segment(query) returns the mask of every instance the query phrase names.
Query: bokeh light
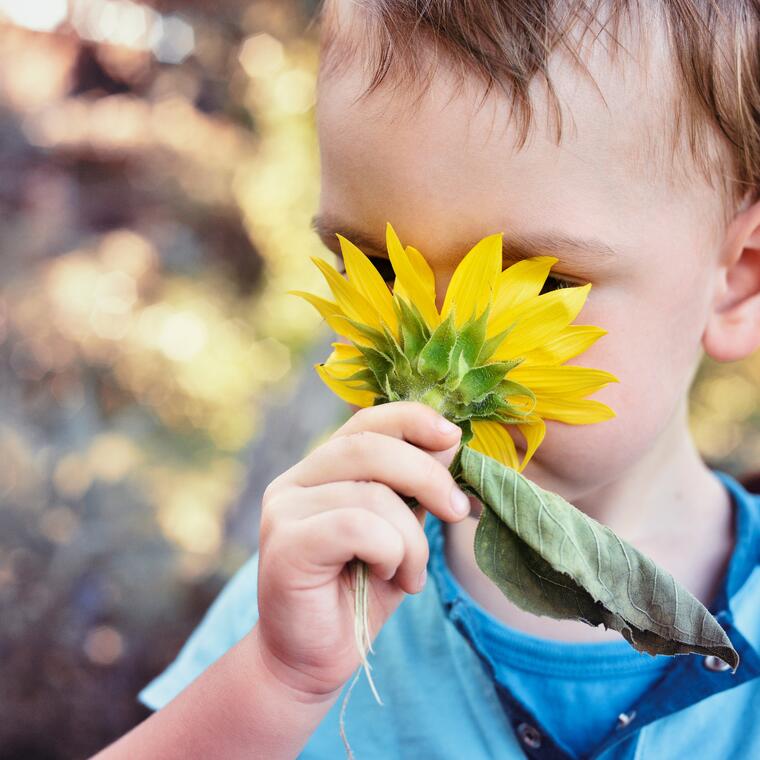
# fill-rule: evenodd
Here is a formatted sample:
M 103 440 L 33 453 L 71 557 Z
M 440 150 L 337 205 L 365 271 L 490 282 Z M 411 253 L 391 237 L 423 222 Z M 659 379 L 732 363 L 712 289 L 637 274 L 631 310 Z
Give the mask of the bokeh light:
M 313 123 L 316 41 L 308 30 L 308 2 L 230 2 L 210 16 L 199 4 L 126 0 L 0 0 L 0 156 L 5 167 L 0 196 L 5 211 L 0 269 L 0 546 L 0 648 L 12 655 L 3 662 L 0 744 L 4 758 L 88 756 L 144 716 L 135 694 L 174 654 L 222 584 L 257 545 L 258 492 L 334 422 L 338 405 L 311 375 L 310 346 L 330 339 L 316 315 L 285 290 L 324 288 L 317 274 L 304 265 L 310 255 L 327 255 L 308 226 L 317 203 L 318 169 Z

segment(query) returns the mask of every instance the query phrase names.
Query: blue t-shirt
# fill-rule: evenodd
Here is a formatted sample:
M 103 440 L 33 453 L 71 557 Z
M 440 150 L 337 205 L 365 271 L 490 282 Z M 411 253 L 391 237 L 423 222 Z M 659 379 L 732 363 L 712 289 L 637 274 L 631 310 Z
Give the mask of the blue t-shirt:
M 731 495 L 736 527 L 736 544 L 721 590 L 711 610 L 725 628 L 742 660 L 735 675 L 713 658 L 694 655 L 654 658 L 635 652 L 625 641 L 579 644 L 544 640 L 509 628 L 485 611 L 462 589 L 446 565 L 441 522 L 429 513 L 425 528 L 430 544 L 429 580 L 422 593 L 407 595 L 376 637 L 371 658 L 373 680 L 384 703 L 378 706 L 363 673 L 353 688 L 345 716 L 345 731 L 357 760 L 416 759 L 457 760 L 602 758 L 606 760 L 707 758 L 711 759 L 760 757 L 760 497 L 749 493 L 730 475 L 714 470 Z M 255 553 L 229 581 L 171 665 L 140 692 L 139 699 L 152 709 L 160 709 L 249 631 L 257 620 L 256 591 L 259 555 Z M 329 760 L 346 756 L 339 730 L 339 713 L 348 684 L 298 756 L 302 760 Z

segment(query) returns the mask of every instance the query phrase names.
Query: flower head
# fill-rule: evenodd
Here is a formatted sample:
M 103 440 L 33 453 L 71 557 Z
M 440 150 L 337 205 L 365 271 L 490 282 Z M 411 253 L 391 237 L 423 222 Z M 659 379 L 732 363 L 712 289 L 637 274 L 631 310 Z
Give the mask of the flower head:
M 291 291 L 313 304 L 334 331 L 351 342 L 334 344 L 328 360 L 314 366 L 325 384 L 344 401 L 362 407 L 403 399 L 426 402 L 463 428 L 463 442 L 521 472 L 545 437 L 545 418 L 572 424 L 596 423 L 616 416 L 609 406 L 586 397 L 617 378 L 604 370 L 563 364 L 587 349 L 607 331 L 593 326 L 571 324 L 585 303 L 591 284 L 540 293 L 556 257 L 539 256 L 523 260 L 502 271 L 502 234 L 485 236 L 464 257 L 451 278 L 440 312 L 436 305 L 434 274 L 421 252 L 411 246 L 403 246 L 390 223 L 386 227 L 387 250 L 396 277 L 392 292 L 365 254 L 343 236 L 338 235 L 347 278 L 318 257 L 312 259 L 324 276 L 335 300 L 329 301 L 307 292 Z M 525 455 L 520 463 L 510 431 L 516 428 L 525 440 Z

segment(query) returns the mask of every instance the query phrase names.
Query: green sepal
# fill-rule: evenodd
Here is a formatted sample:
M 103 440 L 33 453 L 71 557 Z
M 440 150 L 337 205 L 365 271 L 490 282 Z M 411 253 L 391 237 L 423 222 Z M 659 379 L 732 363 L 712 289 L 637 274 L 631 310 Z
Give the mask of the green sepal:
M 500 394 L 505 400 L 510 396 L 526 396 L 530 398 L 535 402 L 536 399 L 535 394 L 531 389 L 515 381 L 506 378 L 500 382 L 497 389 Z
M 462 353 L 457 353 L 457 346 L 456 342 L 450 358 L 450 369 L 443 381 L 444 390 L 448 393 L 453 392 L 459 385 L 464 377 L 471 368 L 467 361 Z M 456 369 L 453 368 L 456 364 Z
M 342 379 L 342 382 L 352 382 L 364 381 L 365 385 L 360 388 L 366 390 L 371 390 L 375 392 L 380 392 L 382 388 L 382 381 L 377 378 L 371 369 L 365 368 L 347 377 Z M 355 386 L 358 388 L 361 386 Z
M 390 384 L 388 376 L 384 377 L 384 384 L 383 389 L 385 394 L 388 401 L 393 401 L 400 400 L 401 396 L 397 393 L 393 389 Z
M 495 419 L 499 411 L 508 409 L 510 405 L 494 392 L 489 392 L 486 396 L 479 400 L 471 402 L 468 404 L 462 403 L 454 405 L 452 420 L 458 423 L 469 418 L 476 419 Z
M 486 362 L 493 354 L 501 344 L 509 333 L 515 328 L 517 322 L 514 322 L 504 330 L 488 339 L 484 342 L 476 360 L 477 363 L 482 364 Z
M 394 369 L 394 374 L 406 384 L 412 378 L 413 372 L 411 365 L 403 349 L 389 329 L 384 326 L 383 330 L 386 344 L 389 348 L 389 352 Z
M 373 373 L 377 381 L 379 388 L 384 388 L 384 380 L 388 375 L 392 369 L 392 361 L 389 357 L 373 348 L 355 344 L 363 356 L 362 360 L 365 364 Z
M 365 360 L 361 357 L 353 357 L 349 359 L 343 359 L 332 362 L 329 364 L 333 365 L 337 364 L 353 366 L 365 366 L 366 364 Z M 354 346 L 359 349 L 365 348 L 359 344 L 354 343 Z
M 472 440 L 473 436 L 472 425 L 470 420 L 464 420 L 458 423 L 462 431 L 462 435 L 460 441 L 460 448 L 458 453 L 461 453 L 461 448 L 467 444 Z
M 453 310 L 445 320 L 441 322 L 432 334 L 420 353 L 418 360 L 418 371 L 425 379 L 437 382 L 447 375 L 452 350 L 456 339 L 456 333 L 453 320 Z
M 399 320 L 403 350 L 413 367 L 417 358 L 430 336 L 429 332 L 426 328 L 424 321 L 419 314 L 418 310 L 397 295 L 394 299 L 394 306 Z
M 455 350 L 458 349 L 469 367 L 473 367 L 480 363 L 478 359 L 484 345 L 487 325 L 490 309 L 490 304 L 478 318 L 470 321 L 464 326 L 460 333 Z
M 385 336 L 383 333 L 362 323 L 345 316 L 340 316 L 341 319 L 344 319 L 359 332 L 370 340 L 374 348 L 380 352 L 388 354 L 389 350 Z M 360 345 L 353 341 L 355 346 L 360 347 Z
M 466 373 L 477 364 L 477 357 L 480 352 L 485 336 L 490 304 L 478 318 L 471 320 L 465 324 L 458 334 L 450 358 L 448 375 L 445 379 L 445 386 L 447 390 L 452 391 L 457 387 Z
M 491 419 L 504 424 L 523 424 L 526 422 L 526 418 L 529 414 L 529 412 L 524 413 L 513 409 L 515 413 L 513 417 L 506 412 L 498 412 L 493 415 Z
M 496 387 L 505 382 L 504 377 L 511 367 L 510 362 L 496 362 L 468 370 L 455 391 L 463 403 L 470 403 L 481 398 Z

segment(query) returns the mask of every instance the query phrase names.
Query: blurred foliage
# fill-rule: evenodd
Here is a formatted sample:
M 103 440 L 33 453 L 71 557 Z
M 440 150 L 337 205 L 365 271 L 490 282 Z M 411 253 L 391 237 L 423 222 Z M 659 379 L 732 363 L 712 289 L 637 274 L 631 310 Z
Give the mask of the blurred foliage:
M 228 575 L 247 556 L 252 539 L 225 535 L 225 517 L 245 485 L 250 455 L 266 409 L 291 394 L 320 324 L 309 306 L 286 294 L 287 288 L 323 289 L 307 255 L 325 253 L 308 224 L 318 201 L 318 158 L 313 123 L 316 47 L 308 2 L 171 2 L 0 0 L 0 181 L 0 244 L 0 532 L 1 758 L 67 758 L 87 755 L 145 716 L 134 695 L 171 659 Z
M 325 336 L 311 307 L 284 292 L 292 287 L 319 292 L 324 286 L 307 255 L 324 253 L 308 225 L 318 203 L 318 155 L 312 123 L 317 44 L 309 20 L 314 4 L 305 0 L 223 0 L 214 4 L 184 0 L 0 0 L 0 327 L 0 711 L 0 758 L 81 758 L 108 743 L 146 715 L 135 693 L 170 661 L 223 583 L 255 545 L 259 493 L 273 475 L 297 458 L 335 412 L 334 398 L 319 385 L 301 387 L 312 374 L 307 352 Z M 714 464 L 734 472 L 751 469 L 760 456 L 758 385 L 760 356 L 736 365 L 705 365 L 693 395 L 694 430 L 701 449 Z

